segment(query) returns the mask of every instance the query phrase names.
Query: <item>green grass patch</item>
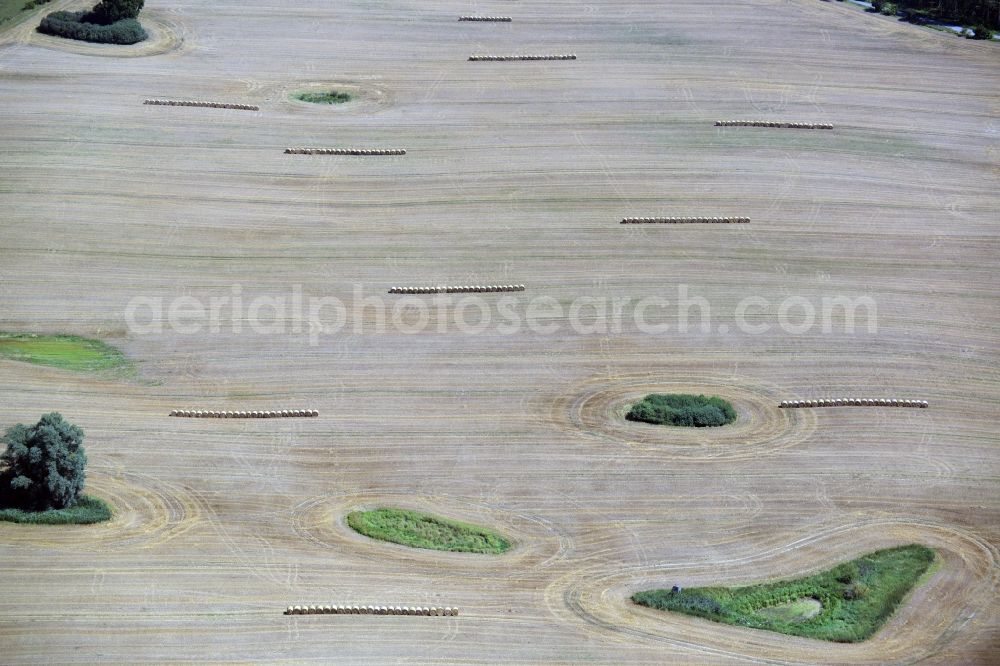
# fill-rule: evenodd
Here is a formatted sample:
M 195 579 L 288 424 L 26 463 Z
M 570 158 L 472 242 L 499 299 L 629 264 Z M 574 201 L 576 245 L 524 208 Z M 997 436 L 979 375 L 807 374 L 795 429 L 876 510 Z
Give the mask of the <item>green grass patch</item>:
M 79 372 L 117 372 L 129 375 L 133 369 L 131 362 L 117 349 L 98 340 L 68 335 L 51 335 L 13 334 L 0 332 L 0 358 L 59 368 Z
M 815 616 L 822 611 L 822 605 L 818 600 L 811 598 L 804 598 L 760 609 L 758 613 L 763 616 L 774 621 L 795 623 L 807 620 Z
M 373 510 L 352 512 L 347 517 L 348 525 L 356 531 L 371 538 L 418 548 L 457 552 L 499 554 L 508 550 L 513 545 L 509 540 L 485 528 L 403 509 L 382 508 Z
M 656 609 L 684 613 L 728 624 L 758 628 L 796 636 L 846 643 L 866 640 L 877 632 L 935 561 L 935 552 L 921 545 L 909 545 L 877 551 L 808 577 L 737 588 L 713 587 L 691 588 L 677 592 L 661 589 L 639 592 L 632 596 L 633 602 Z M 823 607 L 813 617 L 805 617 L 802 612 L 807 599 L 818 601 Z
M 294 99 L 309 103 L 322 104 L 338 104 L 345 103 L 351 100 L 352 96 L 348 93 L 336 91 L 324 91 L 320 92 L 308 91 L 298 92 L 293 94 Z
M 736 420 L 737 415 L 735 410 L 729 402 L 717 396 L 707 397 L 703 395 L 679 394 L 649 394 L 639 402 L 631 406 L 625 418 L 629 420 L 662 425 L 689 427 L 712 427 L 726 425 Z
M 52 1 L 50 0 L 0 0 L 0 28 L 5 27 L 3 24 L 10 22 L 12 25 L 16 20 L 42 6 Z
M 0 521 L 5 521 L 23 524 L 52 525 L 79 524 L 90 524 L 107 521 L 112 517 L 112 509 L 105 501 L 92 496 L 82 495 L 76 505 L 65 509 L 54 509 L 43 511 L 28 511 L 12 508 L 0 509 Z

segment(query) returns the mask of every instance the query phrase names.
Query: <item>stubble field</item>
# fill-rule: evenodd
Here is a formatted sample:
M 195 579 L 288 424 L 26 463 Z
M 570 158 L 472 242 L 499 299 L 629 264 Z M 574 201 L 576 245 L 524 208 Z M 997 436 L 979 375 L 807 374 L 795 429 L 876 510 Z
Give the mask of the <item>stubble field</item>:
M 0 524 L 0 661 L 7 663 L 179 662 L 456 663 L 996 663 L 1000 658 L 1000 498 L 997 263 L 1000 156 L 1000 47 L 942 35 L 826 2 L 437 2 L 153 2 L 142 14 L 153 42 L 118 51 L 33 35 L 30 22 L 0 34 L 0 331 L 72 333 L 114 343 L 136 363 L 136 378 L 102 378 L 0 360 L 0 424 L 7 426 L 57 410 L 87 432 L 88 491 L 118 509 L 109 524 L 73 528 Z M 373 297 L 396 285 L 512 283 L 568 306 L 576 297 L 676 299 L 678 284 L 711 303 L 711 331 L 679 331 L 673 313 L 661 313 L 670 330 L 648 335 L 626 320 L 620 331 L 575 333 L 563 317 L 556 333 L 437 332 L 438 311 L 423 333 L 376 332 L 371 308 L 346 331 L 310 342 L 307 332 L 261 334 L 225 319 L 219 332 L 136 334 L 122 316 L 133 296 L 161 298 L 286 295 L 339 297 L 352 309 L 357 284 Z M 872 640 L 854 645 L 831 644 L 728 626 L 633 606 L 629 594 L 649 587 L 745 584 L 814 572 L 872 550 L 915 542 L 937 549 L 943 564 Z M 347 512 L 389 504 L 491 527 L 518 542 L 500 557 L 421 551 L 368 540 L 345 526 Z M 739 331 L 733 315 L 741 298 L 869 296 L 878 304 L 878 331 L 787 333 L 763 312 L 751 319 L 773 326 L 758 336 Z M 677 432 L 622 420 L 623 406 L 649 392 L 718 394 L 733 402 L 741 418 L 725 428 Z M 287 604 L 458 605 L 459 617 L 282 616 Z M 779 400 L 836 396 L 927 398 L 931 409 L 778 410 Z M 319 409 L 315 419 L 211 420 L 168 418 L 175 409 Z M 622 216 L 749 216 L 749 225 L 620 226 Z M 407 156 L 381 158 L 284 155 L 288 146 L 406 148 Z M 713 121 L 742 118 L 834 123 L 833 132 L 713 127 Z M 144 98 L 213 100 L 261 106 L 260 112 L 141 105 Z M 575 62 L 466 62 L 476 53 L 576 53 Z M 355 101 L 334 107 L 296 102 L 288 95 L 312 87 L 352 91 Z M 511 15 L 513 23 L 459 23 L 464 14 Z

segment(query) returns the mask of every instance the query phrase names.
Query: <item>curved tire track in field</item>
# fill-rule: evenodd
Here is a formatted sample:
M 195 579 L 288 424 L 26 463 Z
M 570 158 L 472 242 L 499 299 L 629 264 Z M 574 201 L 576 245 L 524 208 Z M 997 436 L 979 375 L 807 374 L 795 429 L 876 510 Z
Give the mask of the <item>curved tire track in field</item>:
M 18 525 L 0 522 L 0 541 L 6 544 L 88 551 L 124 551 L 158 546 L 186 532 L 202 520 L 202 507 L 196 498 L 184 488 L 144 474 L 129 472 L 108 472 L 93 470 L 88 472 L 85 492 L 105 500 L 112 506 L 113 516 L 110 521 L 89 525 Z
M 768 452 L 793 447 L 807 440 L 816 428 L 816 415 L 810 410 L 781 410 L 777 406 L 781 390 L 731 378 L 677 375 L 666 369 L 661 379 L 650 374 L 590 379 L 576 386 L 552 405 L 552 420 L 560 428 L 614 446 L 655 452 L 659 455 L 695 460 L 734 460 L 756 458 Z M 629 404 L 649 393 L 686 393 L 718 395 L 730 401 L 739 413 L 736 423 L 715 428 L 682 428 L 630 422 L 624 419 Z
M 469 498 L 446 495 L 420 495 L 397 492 L 381 492 L 368 494 L 322 495 L 305 500 L 293 508 L 291 519 L 293 530 L 301 538 L 322 549 L 334 549 L 368 560 L 396 560 L 408 570 L 424 571 L 439 576 L 467 576 L 473 571 L 477 576 L 490 575 L 507 577 L 514 571 L 537 571 L 546 569 L 565 559 L 573 547 L 573 541 L 567 533 L 551 522 L 539 516 Z M 356 532 L 346 524 L 346 515 L 352 511 L 382 507 L 389 506 L 412 509 L 493 529 L 516 542 L 513 548 L 500 555 L 457 553 L 415 548 L 368 538 Z

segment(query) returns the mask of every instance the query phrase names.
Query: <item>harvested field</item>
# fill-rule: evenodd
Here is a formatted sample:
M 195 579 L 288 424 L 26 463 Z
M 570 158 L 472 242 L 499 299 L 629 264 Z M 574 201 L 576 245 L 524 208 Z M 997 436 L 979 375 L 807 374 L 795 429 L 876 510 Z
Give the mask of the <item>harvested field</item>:
M 719 4 L 622 0 L 502 4 L 389 2 L 209 3 L 181 0 L 144 9 L 150 42 L 124 48 L 55 42 L 20 23 L 1 33 L 0 331 L 68 334 L 106 341 L 137 365 L 137 377 L 107 377 L 0 358 L 0 427 L 59 411 L 87 432 L 87 493 L 112 504 L 113 519 L 96 525 L 40 526 L 0 523 L 0 661 L 7 663 L 159 663 L 216 660 L 303 663 L 865 663 L 990 664 L 1000 662 L 1000 502 L 996 410 L 1000 397 L 1000 311 L 995 276 L 1000 247 L 999 45 L 963 40 L 816 0 Z M 628 597 L 656 586 L 734 586 L 809 575 L 868 552 L 910 543 L 932 547 L 942 562 L 879 633 L 861 644 L 829 644 L 636 607 Z M 431 308 L 427 331 L 373 333 L 379 317 L 361 299 L 384 298 L 389 308 L 430 300 L 387 296 L 393 286 L 515 283 L 532 287 L 509 298 L 551 297 L 565 311 L 545 316 L 556 332 L 438 332 L 458 307 Z M 328 336 L 265 308 L 267 327 L 224 309 L 218 331 L 134 330 L 124 318 L 133 298 L 177 300 L 233 297 L 235 284 L 245 305 L 260 297 L 337 298 L 349 311 L 346 329 Z M 437 552 L 372 541 L 342 523 L 347 512 L 377 506 L 402 507 L 496 529 L 516 545 L 498 556 Z M 673 429 L 625 421 L 625 407 L 650 392 L 725 395 L 739 416 L 725 428 Z M 677 284 L 712 304 L 707 331 L 695 307 L 685 332 L 671 308 L 649 307 L 649 322 L 671 326 L 654 334 L 584 309 L 593 333 L 572 330 L 567 310 L 577 297 L 678 300 Z M 798 296 L 815 304 L 837 295 L 869 297 L 878 304 L 878 331 L 846 333 L 839 313 L 831 330 L 789 334 L 774 319 L 781 299 Z M 284 616 L 288 605 L 332 603 L 462 608 L 458 617 Z M 815 396 L 866 396 L 929 400 L 931 409 L 784 409 L 781 401 Z M 292 158 L 286 146 L 405 146 L 407 159 Z M 170 410 L 201 406 L 227 412 L 310 406 L 323 418 L 207 419 L 169 417 Z M 622 217 L 688 214 L 751 217 L 752 225 L 619 226 Z M 835 125 L 834 132 L 715 127 L 718 118 L 755 118 Z M 293 90 L 360 90 L 356 103 L 323 108 L 289 99 Z M 575 62 L 469 63 L 470 54 L 577 53 Z M 256 114 L 141 105 L 150 98 L 256 105 Z M 488 27 L 454 20 L 470 12 L 516 14 L 513 25 Z M 764 333 L 741 332 L 734 312 L 749 296 L 771 301 L 746 315 Z M 78 9 L 83 2 L 56 0 L 49 10 Z

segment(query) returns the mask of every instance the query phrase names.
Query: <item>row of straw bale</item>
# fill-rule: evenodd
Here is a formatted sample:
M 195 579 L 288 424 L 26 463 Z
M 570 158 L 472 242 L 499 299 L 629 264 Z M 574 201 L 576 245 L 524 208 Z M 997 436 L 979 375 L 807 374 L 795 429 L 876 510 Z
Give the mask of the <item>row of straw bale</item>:
M 734 126 L 760 127 L 779 128 L 808 129 L 833 129 L 834 125 L 826 123 L 799 123 L 751 120 L 736 120 L 724 121 L 720 120 L 715 122 L 715 126 L 721 126 L 725 127 Z
M 677 224 L 700 223 L 749 223 L 751 218 L 745 217 L 627 217 L 622 219 L 621 224 Z
M 148 105 L 181 106 L 231 109 L 242 110 L 259 111 L 259 107 L 255 105 L 238 104 L 203 101 L 181 100 L 166 100 L 146 99 L 143 104 Z
M 469 61 L 527 61 L 550 60 L 577 60 L 576 54 L 563 54 L 559 55 L 551 54 L 545 55 L 473 55 L 468 58 Z
M 483 293 L 510 292 L 525 291 L 525 285 L 472 285 L 470 286 L 447 286 L 425 287 L 393 287 L 389 289 L 388 293 L 393 294 L 422 294 L 445 293 Z
M 833 399 L 799 400 L 781 401 L 780 408 L 802 408 L 825 407 L 858 406 L 875 406 L 921 408 L 927 408 L 930 404 L 925 400 L 920 400 L 885 398 L 870 399 L 856 398 L 837 398 Z
M 293 418 L 318 417 L 320 413 L 316 410 L 281 410 L 259 411 L 214 411 L 192 410 L 172 410 L 169 415 L 173 417 L 204 418 Z
M 374 606 L 311 605 L 307 606 L 288 606 L 284 613 L 286 615 L 304 615 L 327 614 L 356 615 L 390 615 L 413 616 L 457 616 L 459 611 L 457 607 L 446 607 Z
M 405 155 L 406 149 L 369 149 L 347 148 L 306 148 L 296 147 L 294 148 L 286 148 L 283 153 L 288 154 L 319 155 L 337 155 L 370 156 Z

